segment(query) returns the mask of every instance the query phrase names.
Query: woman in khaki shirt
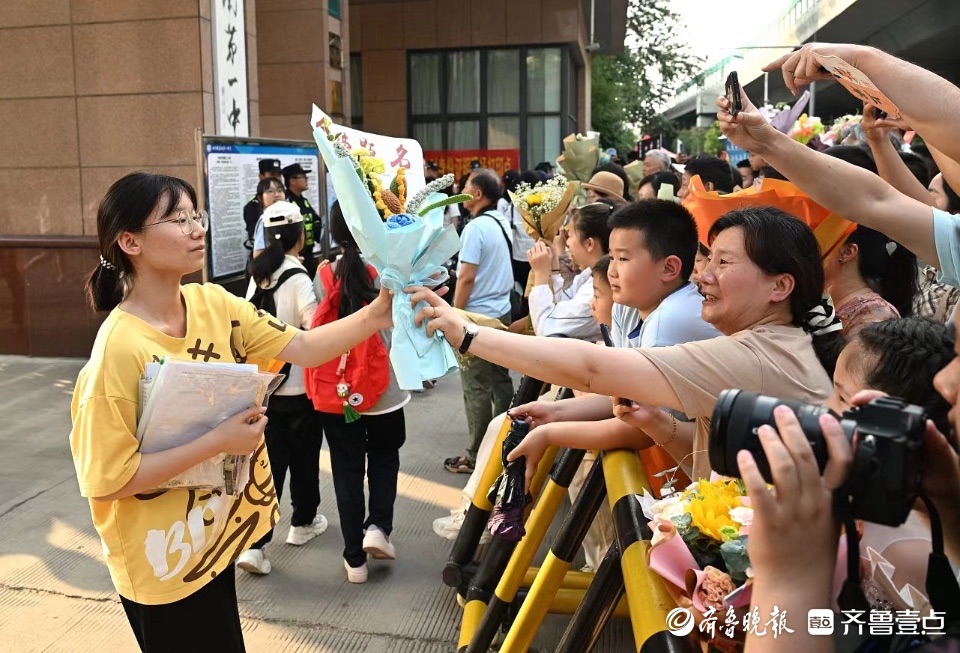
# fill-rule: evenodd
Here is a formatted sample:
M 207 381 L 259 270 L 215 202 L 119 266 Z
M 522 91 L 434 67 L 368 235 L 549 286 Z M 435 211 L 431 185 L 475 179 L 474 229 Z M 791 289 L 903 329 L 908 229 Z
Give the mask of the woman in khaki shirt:
M 577 341 L 527 337 L 481 328 L 475 330 L 430 291 L 421 288 L 411 289 L 413 303 L 426 302 L 417 315 L 417 324 L 427 323 L 429 334 L 440 330 L 454 347 L 550 383 L 601 395 L 551 403 L 537 402 L 516 408 L 511 413 L 526 416 L 532 427 L 555 421 L 588 421 L 612 416 L 610 397 L 625 397 L 643 406 L 663 407 L 679 411 L 696 420 L 696 430 L 651 428 L 646 432 L 679 459 L 693 452 L 693 479 L 709 476 L 707 445 L 710 418 L 719 393 L 726 388 L 737 388 L 819 404 L 832 394 L 831 373 L 842 344 L 840 326 L 828 298 L 823 297 L 823 272 L 817 240 L 805 223 L 775 208 L 763 207 L 730 212 L 719 219 L 710 230 L 711 257 L 700 278 L 704 303 L 701 316 L 726 336 L 672 347 L 630 350 L 601 348 Z M 637 448 L 636 428 L 628 425 L 591 444 L 598 449 Z M 527 455 L 528 471 L 548 445 L 568 446 L 562 437 L 548 443 L 528 436 L 516 455 Z

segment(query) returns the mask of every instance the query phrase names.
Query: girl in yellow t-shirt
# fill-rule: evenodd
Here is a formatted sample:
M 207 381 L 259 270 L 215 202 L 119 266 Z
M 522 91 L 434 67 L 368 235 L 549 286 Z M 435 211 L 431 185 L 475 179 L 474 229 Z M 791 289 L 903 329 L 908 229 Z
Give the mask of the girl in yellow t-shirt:
M 366 307 L 337 322 L 304 333 L 254 309 L 252 305 L 215 285 L 181 284 L 182 277 L 202 269 L 208 216 L 197 208 L 197 194 L 186 181 L 165 175 L 133 173 L 114 183 L 100 204 L 97 221 L 101 258 L 87 285 L 92 308 L 111 311 L 98 333 L 89 361 L 80 373 L 73 399 L 70 442 L 82 496 L 89 498 L 93 520 L 102 541 L 107 566 L 142 651 L 244 651 L 236 598 L 233 560 L 274 525 L 280 515 L 262 435 L 266 421 L 261 408 L 251 408 L 227 420 L 191 443 L 161 452 L 141 454 L 136 436 L 139 381 L 147 363 L 166 357 L 184 360 L 232 362 L 266 362 L 275 358 L 306 367 L 321 365 L 383 328 L 392 326 L 390 299 L 385 290 Z M 252 454 L 251 479 L 238 499 L 215 490 L 155 490 L 159 485 L 206 459 L 221 454 Z

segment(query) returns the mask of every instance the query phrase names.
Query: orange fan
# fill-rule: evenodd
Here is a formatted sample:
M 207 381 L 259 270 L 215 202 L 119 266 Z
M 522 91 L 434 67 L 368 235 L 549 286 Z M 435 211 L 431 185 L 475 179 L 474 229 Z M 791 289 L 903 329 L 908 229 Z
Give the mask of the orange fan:
M 697 224 L 700 241 L 705 245 L 711 227 L 719 217 L 734 210 L 760 206 L 773 206 L 802 220 L 812 229 L 818 241 L 823 258 L 843 242 L 857 225 L 833 213 L 816 203 L 791 182 L 764 178 L 762 185 L 725 194 L 706 190 L 699 176 L 694 176 L 689 183 L 689 193 L 682 203 L 693 215 Z

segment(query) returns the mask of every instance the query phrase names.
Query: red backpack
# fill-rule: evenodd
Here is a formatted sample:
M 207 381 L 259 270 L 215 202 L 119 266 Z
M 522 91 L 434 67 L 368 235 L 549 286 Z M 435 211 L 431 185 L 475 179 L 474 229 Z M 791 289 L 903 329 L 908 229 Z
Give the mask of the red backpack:
M 355 346 L 348 352 L 318 367 L 304 369 L 306 393 L 317 411 L 329 413 L 343 413 L 348 424 L 360 418 L 360 412 L 370 410 L 377 402 L 388 386 L 390 375 L 389 356 L 379 333 L 375 333 Z M 338 320 L 341 293 L 340 282 L 334 278 L 332 266 L 327 265 L 318 269 L 325 296 L 316 310 L 311 327 L 314 328 Z M 376 278 L 376 270 L 367 266 L 372 278 Z

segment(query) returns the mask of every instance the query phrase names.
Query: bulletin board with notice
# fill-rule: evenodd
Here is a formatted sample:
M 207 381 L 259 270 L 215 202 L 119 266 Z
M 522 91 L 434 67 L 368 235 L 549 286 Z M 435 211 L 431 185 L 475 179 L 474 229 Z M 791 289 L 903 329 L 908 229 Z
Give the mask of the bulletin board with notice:
M 307 172 L 308 188 L 304 195 L 322 218 L 324 241 L 316 245 L 317 251 L 324 254 L 329 247 L 328 215 L 322 198 L 325 194 L 325 174 L 320 165 L 317 147 L 314 142 L 213 136 L 201 135 L 199 145 L 204 199 L 210 218 L 210 225 L 207 236 L 207 261 L 204 279 L 225 284 L 243 278 L 250 252 L 245 245 L 247 235 L 243 215 L 244 206 L 255 197 L 259 178 L 259 160 L 267 158 L 278 159 L 282 168 L 298 162 Z

